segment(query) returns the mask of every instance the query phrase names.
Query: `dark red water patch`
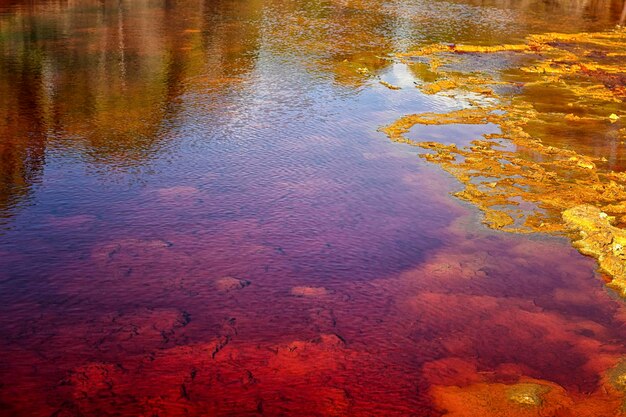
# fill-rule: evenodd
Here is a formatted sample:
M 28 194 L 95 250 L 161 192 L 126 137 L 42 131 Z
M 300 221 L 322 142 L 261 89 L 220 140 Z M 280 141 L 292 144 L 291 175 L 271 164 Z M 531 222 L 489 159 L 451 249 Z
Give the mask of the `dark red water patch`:
M 580 396 L 598 390 L 601 375 L 624 354 L 624 312 L 621 304 L 609 301 L 600 281 L 592 275 L 593 264 L 557 240 L 543 241 L 451 229 L 439 230 L 445 246 L 429 251 L 422 262 L 405 271 L 374 279 L 350 279 L 350 271 L 339 273 L 332 279 L 296 279 L 273 268 L 267 272 L 226 277 L 205 272 L 220 259 L 220 252 L 238 253 L 245 263 L 276 258 L 276 252 L 252 243 L 229 245 L 222 239 L 204 240 L 204 245 L 176 233 L 161 240 L 123 239 L 97 245 L 87 259 L 68 265 L 56 279 L 56 295 L 48 299 L 3 306 L 3 373 L 2 402 L 9 415 L 260 415 L 438 415 L 442 412 L 431 402 L 430 386 L 462 386 L 482 381 L 512 383 L 524 376 L 551 381 Z

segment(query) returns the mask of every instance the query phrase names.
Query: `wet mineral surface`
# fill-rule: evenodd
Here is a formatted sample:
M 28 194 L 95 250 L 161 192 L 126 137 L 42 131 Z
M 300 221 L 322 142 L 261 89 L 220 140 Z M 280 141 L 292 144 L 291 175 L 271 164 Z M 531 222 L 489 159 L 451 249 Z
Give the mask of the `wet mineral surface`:
M 621 152 L 604 155 L 596 146 L 590 146 L 579 140 L 564 142 L 554 138 L 555 132 L 573 131 L 577 139 L 596 136 L 603 138 L 606 146 L 618 147 L 626 143 L 626 129 L 620 121 L 626 114 L 626 83 L 624 59 L 626 52 L 626 31 L 619 26 L 615 30 L 593 33 L 550 33 L 528 36 L 524 43 L 489 46 L 436 44 L 402 54 L 398 58 L 413 66 L 413 59 L 425 58 L 437 80 L 418 85 L 425 93 L 460 97 L 464 108 L 446 113 L 425 113 L 408 115 L 381 129 L 392 141 L 410 144 L 431 152 L 421 154 L 426 160 L 437 163 L 463 183 L 465 188 L 454 195 L 478 206 L 485 214 L 484 222 L 491 228 L 513 232 L 570 233 L 581 253 L 596 257 L 602 271 L 610 276 L 610 287 L 626 298 L 626 256 L 621 252 L 625 239 L 619 226 L 626 223 L 626 191 Z M 500 132 L 483 134 L 481 138 L 463 146 L 435 141 L 416 141 L 405 136 L 414 126 L 459 125 L 496 125 Z M 471 63 L 485 61 L 492 54 L 508 54 L 509 66 L 501 63 L 496 72 L 488 66 L 481 72 Z M 535 97 L 536 90 L 549 97 Z

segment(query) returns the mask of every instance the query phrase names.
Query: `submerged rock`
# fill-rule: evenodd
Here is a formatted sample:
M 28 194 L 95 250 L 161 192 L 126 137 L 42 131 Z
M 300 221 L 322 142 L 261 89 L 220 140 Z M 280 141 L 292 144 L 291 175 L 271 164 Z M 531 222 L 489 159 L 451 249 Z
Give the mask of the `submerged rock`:
M 626 393 L 626 359 L 624 359 L 608 372 L 609 381 L 613 386 L 616 390 Z
M 251 284 L 251 281 L 248 280 L 236 278 L 229 276 L 219 278 L 215 281 L 215 285 L 218 290 L 226 292 L 230 291 L 243 289 Z
M 503 383 L 485 382 L 472 384 L 465 386 L 435 386 L 430 390 L 435 402 L 446 417 L 558 417 L 564 416 L 588 417 L 611 416 L 623 415 L 622 410 L 623 394 L 603 386 L 596 391 L 582 396 L 566 390 L 561 386 L 553 382 L 522 377 L 518 383 L 508 385 Z
M 330 292 L 326 288 L 322 287 L 297 286 L 291 289 L 291 294 L 298 297 L 313 297 L 326 295 Z

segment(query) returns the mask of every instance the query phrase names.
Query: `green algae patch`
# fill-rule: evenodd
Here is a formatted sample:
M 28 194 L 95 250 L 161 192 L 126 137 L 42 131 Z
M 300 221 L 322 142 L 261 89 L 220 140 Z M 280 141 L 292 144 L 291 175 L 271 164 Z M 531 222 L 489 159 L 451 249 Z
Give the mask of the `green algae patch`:
M 626 359 L 620 362 L 613 368 L 608 372 L 608 377 L 610 382 L 615 389 L 622 392 L 626 393 Z
M 437 44 L 425 46 L 416 51 L 400 54 L 395 57 L 410 67 L 428 68 L 429 75 L 416 85 L 424 94 L 454 97 L 464 108 L 446 113 L 424 113 L 407 115 L 380 129 L 393 141 L 424 149 L 421 157 L 442 167 L 465 186 L 454 195 L 477 206 L 484 214 L 484 223 L 494 229 L 518 233 L 546 233 L 568 235 L 582 254 L 596 257 L 601 270 L 612 278 L 608 285 L 626 299 L 626 259 L 623 248 L 626 240 L 626 174 L 618 168 L 620 160 L 626 165 L 626 132 L 622 124 L 626 113 L 626 66 L 623 57 L 626 52 L 626 29 L 618 28 L 607 32 L 569 34 L 551 33 L 528 36 L 523 43 L 485 46 Z M 412 140 L 406 136 L 414 126 L 457 125 L 463 124 L 495 124 L 501 132 L 487 134 L 465 146 L 449 145 L 435 141 Z M 482 59 L 505 63 L 499 67 L 481 70 L 476 62 Z
M 533 406 L 541 406 L 543 402 L 543 398 L 545 393 L 549 392 L 551 388 L 549 386 L 531 383 L 522 383 L 511 386 L 507 391 L 507 398 L 512 402 L 520 405 Z

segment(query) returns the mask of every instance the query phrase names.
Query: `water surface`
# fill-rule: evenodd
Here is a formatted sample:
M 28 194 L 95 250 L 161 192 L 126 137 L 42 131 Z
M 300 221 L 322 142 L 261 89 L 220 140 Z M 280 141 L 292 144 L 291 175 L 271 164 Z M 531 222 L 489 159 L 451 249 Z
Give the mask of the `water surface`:
M 418 158 L 416 149 L 390 142 L 376 129 L 408 113 L 449 111 L 463 106 L 458 99 L 425 95 L 413 86 L 429 75 L 385 58 L 391 53 L 406 51 L 433 42 L 507 43 L 535 32 L 601 30 L 615 26 L 622 8 L 620 2 L 570 2 L 322 1 L 142 1 L 0 2 L 0 387 L 0 411 L 6 416 L 333 415 L 444 415 L 430 393 L 433 386 L 463 386 L 482 380 L 510 383 L 524 376 L 554 382 L 580 398 L 598 391 L 602 374 L 624 354 L 626 310 L 603 286 L 592 261 L 579 255 L 564 239 L 541 236 L 517 236 L 485 230 L 476 211 L 448 195 L 460 187 L 449 176 Z M 458 127 L 412 133 L 445 142 L 465 144 L 494 128 Z M 403 88 L 395 92 L 377 82 L 381 79 Z M 375 76 L 365 78 L 358 69 L 367 67 Z

